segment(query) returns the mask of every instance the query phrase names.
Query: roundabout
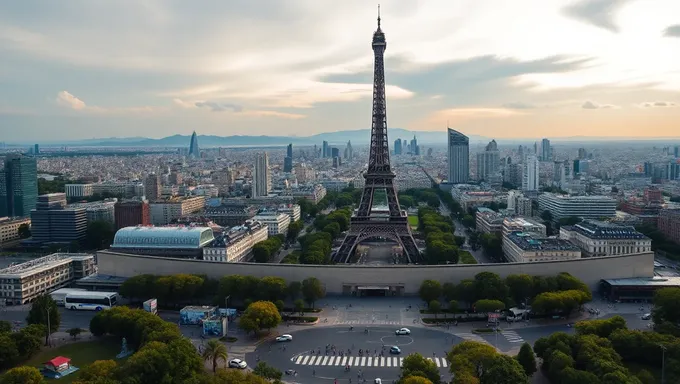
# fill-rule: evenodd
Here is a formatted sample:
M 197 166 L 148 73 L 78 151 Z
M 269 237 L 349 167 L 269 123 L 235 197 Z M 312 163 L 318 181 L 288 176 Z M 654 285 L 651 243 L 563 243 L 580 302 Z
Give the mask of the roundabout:
M 398 379 L 403 359 L 413 353 L 418 353 L 433 361 L 445 379 L 450 377 L 446 353 L 456 344 L 464 340 L 443 331 L 425 328 L 413 329 L 411 335 L 395 335 L 396 328 L 382 326 L 349 328 L 337 326 L 299 330 L 291 333 L 293 342 L 266 342 L 257 347 L 255 351 L 246 355 L 247 364 L 253 368 L 260 360 L 284 372 L 289 370 L 298 374 L 285 377 L 294 382 L 311 383 L 363 383 L 362 379 L 371 384 L 375 378 L 381 378 L 384 384 Z M 389 353 L 394 346 L 398 347 L 401 353 Z

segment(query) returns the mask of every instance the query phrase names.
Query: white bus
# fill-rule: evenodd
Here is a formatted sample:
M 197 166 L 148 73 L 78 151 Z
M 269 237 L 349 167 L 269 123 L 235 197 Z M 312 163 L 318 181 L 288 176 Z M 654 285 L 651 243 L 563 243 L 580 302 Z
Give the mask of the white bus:
M 92 310 L 99 311 L 104 309 L 108 309 L 115 305 L 117 301 L 117 293 L 113 292 L 94 292 L 88 291 L 86 292 L 76 292 L 66 295 L 64 302 L 65 308 L 72 310 Z
M 64 300 L 66 296 L 67 295 L 71 293 L 77 293 L 86 292 L 86 289 L 78 288 L 62 288 L 54 291 L 50 293 L 50 295 L 54 301 L 55 301 L 58 306 L 64 306 Z

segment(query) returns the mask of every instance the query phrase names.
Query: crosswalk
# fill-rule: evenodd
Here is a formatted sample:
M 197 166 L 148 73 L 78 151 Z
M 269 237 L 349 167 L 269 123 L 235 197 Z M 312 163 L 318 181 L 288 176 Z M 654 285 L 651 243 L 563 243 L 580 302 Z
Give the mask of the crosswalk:
M 320 366 L 344 366 L 348 365 L 352 367 L 377 367 L 398 368 L 402 366 L 403 362 L 403 357 L 399 357 L 389 356 L 385 357 L 361 356 L 335 356 L 313 355 L 299 355 L 291 359 L 295 365 Z M 444 368 L 448 367 L 448 363 L 445 358 L 435 357 L 426 359 L 433 361 L 438 368 Z
M 513 331 L 502 331 L 501 333 L 509 342 L 514 343 L 522 343 L 525 341 L 524 340 L 517 332 Z
M 333 324 L 357 325 L 402 325 L 401 321 L 391 320 L 337 320 Z

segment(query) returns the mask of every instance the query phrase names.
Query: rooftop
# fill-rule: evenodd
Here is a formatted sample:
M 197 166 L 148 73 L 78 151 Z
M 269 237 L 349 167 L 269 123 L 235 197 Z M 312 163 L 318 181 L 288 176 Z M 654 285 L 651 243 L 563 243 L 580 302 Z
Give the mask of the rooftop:
M 654 277 L 652 278 L 633 278 L 611 279 L 602 280 L 613 286 L 648 286 L 671 287 L 680 287 L 680 277 Z
M 626 226 L 595 220 L 585 220 L 571 227 L 571 229 L 584 235 L 590 238 L 605 239 L 649 239 L 645 236 L 636 230 L 631 226 Z
M 193 249 L 200 248 L 210 243 L 214 238 L 212 229 L 208 227 L 187 227 L 183 226 L 167 227 L 140 226 L 122 228 L 116 232 L 112 248 L 176 248 Z
M 535 234 L 516 231 L 507 235 L 510 240 L 523 250 L 528 251 L 536 251 L 540 250 L 549 251 L 555 251 L 559 250 L 568 251 L 579 251 L 579 248 L 567 240 L 555 238 L 540 238 L 535 236 Z
M 509 226 L 534 227 L 544 227 L 544 225 L 532 219 L 527 218 L 523 217 L 516 216 L 514 217 L 506 217 L 504 220 L 504 225 Z
M 22 263 L 10 266 L 0 270 L 0 276 L 22 276 L 32 274 L 48 268 L 54 267 L 55 265 L 64 264 L 76 259 L 82 260 L 88 258 L 93 258 L 93 255 L 85 254 L 57 253 L 38 258 Z

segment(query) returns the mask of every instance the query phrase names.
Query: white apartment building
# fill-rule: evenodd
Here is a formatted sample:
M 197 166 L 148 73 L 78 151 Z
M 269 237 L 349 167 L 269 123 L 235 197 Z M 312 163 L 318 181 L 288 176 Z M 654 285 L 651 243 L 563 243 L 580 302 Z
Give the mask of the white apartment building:
M 20 305 L 29 303 L 38 296 L 66 286 L 75 280 L 91 275 L 95 272 L 94 256 L 86 254 L 63 254 L 57 253 L 5 268 L 0 270 L 0 301 L 6 304 Z
M 200 211 L 205 207 L 205 198 L 202 196 L 198 196 L 194 197 L 176 197 L 165 200 L 155 201 L 150 203 L 150 217 L 152 225 L 166 225 L 172 222 L 172 220 L 177 219 L 183 216 Z
M 282 213 L 274 213 L 267 212 L 256 215 L 252 220 L 258 221 L 264 224 L 268 227 L 268 232 L 269 236 L 274 236 L 280 234 L 286 235 L 287 233 L 290 222 L 290 216 L 286 214 Z
M 317 184 L 313 186 L 305 186 L 291 189 L 290 193 L 293 198 L 303 198 L 312 202 L 315 204 L 319 202 L 326 195 L 327 191 L 325 187 L 320 184 Z
M 16 241 L 20 239 L 19 232 L 19 227 L 25 224 L 30 226 L 32 220 L 28 217 L 16 218 L 1 217 L 0 220 L 0 245 L 10 242 Z
M 503 216 L 500 214 L 488 208 L 481 207 L 477 209 L 476 216 L 476 227 L 479 232 L 484 233 L 500 233 L 501 231 L 503 220 Z
M 502 234 L 506 235 L 512 232 L 517 232 L 534 233 L 541 236 L 546 237 L 546 226 L 538 221 L 528 218 L 516 216 L 504 218 L 502 224 Z
M 280 214 L 281 213 L 287 214 L 290 218 L 291 222 L 294 222 L 299 220 L 301 216 L 301 213 L 300 206 L 296 204 L 280 204 L 277 210 Z
M 93 186 L 92 182 L 87 184 L 65 184 L 65 192 L 67 199 L 73 198 L 77 198 L 88 197 L 93 195 Z
M 125 198 L 131 198 L 137 196 L 144 196 L 145 192 L 144 184 L 140 182 L 128 182 L 109 181 L 105 182 L 92 184 L 92 193 L 98 195 L 102 195 L 106 193 L 116 196 L 122 196 Z
M 594 220 L 586 220 L 573 226 L 562 226 L 560 229 L 560 238 L 571 242 L 580 248 L 584 257 L 588 257 L 611 256 L 647 252 L 651 252 L 651 239 L 636 231 L 634 227 L 630 226 L 625 226 Z
M 576 259 L 581 258 L 581 252 L 579 248 L 568 241 L 563 239 L 550 238 L 546 238 L 533 233 L 517 232 L 512 232 L 503 236 L 503 241 L 502 245 L 505 257 L 510 262 L 527 262 L 554 261 Z
M 522 190 L 529 191 L 537 191 L 539 188 L 539 163 L 538 159 L 536 155 L 528 155 L 524 161 L 523 169 L 522 182 Z
M 252 190 L 251 197 L 260 197 L 267 196 L 271 190 L 271 175 L 269 167 L 269 160 L 267 152 L 263 153 L 257 154 L 253 173 L 252 186 Z
M 209 261 L 228 262 L 242 262 L 246 261 L 251 257 L 253 245 L 268 239 L 268 226 L 256 221 L 248 221 L 245 225 L 232 228 L 226 233 L 217 236 L 213 243 L 203 249 L 203 260 Z
M 547 210 L 551 212 L 554 222 L 562 218 L 573 217 L 579 217 L 585 219 L 595 219 L 615 217 L 617 201 L 607 196 L 578 196 L 560 195 L 552 193 L 544 193 L 538 196 L 539 210 L 542 211 Z

